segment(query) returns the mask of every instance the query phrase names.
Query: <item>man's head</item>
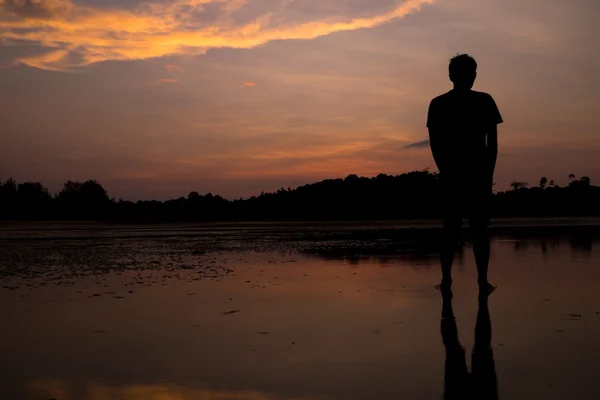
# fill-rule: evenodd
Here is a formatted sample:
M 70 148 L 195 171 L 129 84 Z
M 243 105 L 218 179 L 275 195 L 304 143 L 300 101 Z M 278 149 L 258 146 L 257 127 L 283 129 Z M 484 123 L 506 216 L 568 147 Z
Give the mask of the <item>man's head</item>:
M 470 90 L 472 87 L 476 78 L 476 74 L 477 64 L 474 58 L 473 58 L 467 54 L 459 54 L 450 60 L 449 67 L 449 79 L 453 82 L 456 89 Z

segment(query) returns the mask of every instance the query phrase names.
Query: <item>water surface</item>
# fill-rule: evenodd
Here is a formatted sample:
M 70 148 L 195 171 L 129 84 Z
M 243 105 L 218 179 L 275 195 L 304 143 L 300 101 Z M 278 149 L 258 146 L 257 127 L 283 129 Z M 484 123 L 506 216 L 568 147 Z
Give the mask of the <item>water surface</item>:
M 0 399 L 105 400 L 179 399 L 260 400 L 318 399 L 440 399 L 444 397 L 445 350 L 440 329 L 442 296 L 433 286 L 440 279 L 432 233 L 389 234 L 376 229 L 268 226 L 242 227 L 145 226 L 141 227 L 86 226 L 4 229 L 0 237 L 2 287 L 0 291 Z M 489 278 L 500 287 L 489 297 L 493 354 L 499 399 L 600 399 L 600 342 L 600 248 L 595 233 L 558 234 L 500 234 L 494 238 Z M 473 258 L 467 241 L 456 263 L 453 308 L 466 362 L 470 368 L 478 303 Z

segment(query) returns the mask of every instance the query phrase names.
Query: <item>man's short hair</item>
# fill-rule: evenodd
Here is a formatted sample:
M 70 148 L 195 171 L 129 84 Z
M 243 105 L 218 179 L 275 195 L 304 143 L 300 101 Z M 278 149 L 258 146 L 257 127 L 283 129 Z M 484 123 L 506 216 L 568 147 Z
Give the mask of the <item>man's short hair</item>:
M 450 60 L 449 67 L 449 74 L 456 76 L 463 75 L 469 72 L 476 72 L 477 66 L 475 59 L 471 56 L 467 54 L 458 54 Z

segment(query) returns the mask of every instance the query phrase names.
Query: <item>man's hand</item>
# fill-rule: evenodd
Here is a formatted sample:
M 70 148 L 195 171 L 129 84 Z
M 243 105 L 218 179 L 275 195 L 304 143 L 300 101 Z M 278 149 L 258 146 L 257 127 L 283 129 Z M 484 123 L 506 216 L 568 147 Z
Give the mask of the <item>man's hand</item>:
M 446 170 L 447 159 L 446 150 L 441 142 L 439 132 L 432 128 L 429 128 L 429 133 L 430 145 L 433 157 L 439 172 L 442 174 L 447 171 Z

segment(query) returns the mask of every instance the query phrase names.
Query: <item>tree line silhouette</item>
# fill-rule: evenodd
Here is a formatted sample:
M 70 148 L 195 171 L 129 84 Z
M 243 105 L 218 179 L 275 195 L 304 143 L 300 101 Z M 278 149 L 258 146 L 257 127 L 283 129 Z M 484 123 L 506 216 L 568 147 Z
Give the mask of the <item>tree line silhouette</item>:
M 439 174 L 421 170 L 393 176 L 384 174 L 369 178 L 350 175 L 343 179 L 329 179 L 295 188 L 281 188 L 275 192 L 265 193 L 245 199 L 228 200 L 218 195 L 191 192 L 187 196 L 165 201 L 130 201 L 111 198 L 101 184 L 94 180 L 82 182 L 67 181 L 60 192 L 52 196 L 45 186 L 38 182 L 28 182 L 18 183 L 12 179 L 0 183 L 0 220 L 82 220 L 148 222 L 171 221 L 253 221 L 304 220 L 362 220 L 423 219 L 440 217 L 440 202 L 445 201 L 441 195 Z M 592 185 L 588 177 L 575 178 L 571 173 L 569 185 L 561 187 L 545 177 L 541 178 L 537 186 L 531 187 L 528 182 L 515 181 L 510 184 L 510 190 L 494 193 L 492 201 L 492 213 L 494 217 L 587 216 L 600 215 L 600 187 Z

